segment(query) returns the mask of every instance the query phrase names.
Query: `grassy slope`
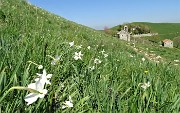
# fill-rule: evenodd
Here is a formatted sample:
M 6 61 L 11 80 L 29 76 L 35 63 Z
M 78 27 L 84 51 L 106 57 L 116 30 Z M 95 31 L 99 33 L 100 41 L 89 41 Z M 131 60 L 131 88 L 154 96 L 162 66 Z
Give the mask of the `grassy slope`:
M 162 40 L 167 38 L 168 39 L 172 39 L 173 41 L 173 38 L 180 35 L 179 32 L 180 34 L 180 23 L 156 23 L 140 22 L 135 22 L 131 24 L 143 24 L 149 26 L 153 33 L 154 32 L 160 34 L 157 36 L 151 37 L 147 37 L 144 39 L 154 40 L 152 41 L 158 42 Z M 153 47 L 150 43 L 150 46 L 149 44 L 145 45 L 141 44 L 143 45 L 140 45 L 140 49 L 141 47 L 144 51 L 146 49 L 144 48 L 149 48 L 149 51 L 155 51 L 153 52 L 157 55 L 159 55 L 166 59 L 167 62 L 172 62 L 177 59 L 180 60 L 180 50 L 175 48 L 171 49 L 167 48 L 159 47 L 159 43 L 158 45 L 154 44 L 153 43 Z
M 142 24 L 147 25 L 151 28 L 152 32 L 158 32 L 160 34 L 167 34 L 174 33 L 174 34 L 178 32 L 180 32 L 180 23 L 155 23 L 141 22 L 135 22 L 131 24 Z
M 143 22 L 145 23 L 141 22 L 136 22 L 132 24 L 144 24 L 150 27 L 151 31 L 160 34 L 156 37 L 154 37 L 157 42 L 162 40 L 165 39 L 169 39 L 173 40 L 174 37 L 180 36 L 180 23 L 149 23 Z M 147 38 L 149 38 L 148 36 Z
M 132 23 L 128 23 L 131 24 L 136 25 L 141 24 L 149 26 L 149 27 L 151 30 L 151 32 L 156 33 L 160 34 L 159 35 L 160 40 L 168 38 L 168 39 L 172 39 L 177 36 L 180 36 L 180 23 L 157 23 L 141 22 L 134 22 Z M 116 26 L 111 29 L 116 30 L 117 30 L 118 26 Z
M 168 48 L 160 47 L 159 45 L 153 44 L 155 45 L 149 44 L 139 44 L 135 47 L 138 48 L 143 51 L 150 54 L 154 54 L 157 56 L 155 57 L 160 56 L 163 58 L 163 62 L 168 62 L 174 64 L 175 64 L 177 63 L 173 61 L 176 60 L 180 60 L 180 49 L 174 48 Z
M 164 39 L 168 38 L 169 39 L 173 39 L 175 37 L 180 35 L 179 32 L 180 34 L 180 23 L 156 23 L 140 22 L 134 22 L 129 24 L 135 24 L 137 25 L 141 24 L 149 26 L 149 28 L 150 28 L 152 32 L 160 34 L 158 36 L 148 37 L 144 37 L 142 38 L 150 40 L 156 43 L 144 44 L 139 44 L 137 47 L 142 50 L 146 51 L 146 47 L 147 48 L 149 49 L 149 53 L 150 51 L 154 51 L 154 52 L 157 56 L 159 55 L 166 59 L 167 62 L 172 62 L 177 59 L 180 60 L 180 50 L 175 48 L 171 49 L 167 48 L 159 47 L 159 42 L 163 40 Z M 117 30 L 118 26 L 116 26 L 111 29 L 116 30 Z
M 1 15 L 0 32 L 0 96 L 0 111 L 7 112 L 56 112 L 127 112 L 178 112 L 180 107 L 178 98 L 180 91 L 178 87 L 180 78 L 179 77 L 179 69 L 180 68 L 165 64 L 157 64 L 147 60 L 144 62 L 141 61 L 142 56 L 138 54 L 128 47 L 125 43 L 94 30 L 67 20 L 57 16 L 19 0 L 1 0 L 2 4 L 0 11 L 2 16 Z M 35 65 L 29 65 L 28 61 L 32 61 L 38 64 L 42 64 L 46 69 L 48 73 L 52 73 L 51 86 L 48 86 L 48 95 L 29 106 L 28 107 L 24 101 L 24 97 L 29 93 L 21 90 L 13 90 L 5 96 L 7 90 L 13 86 L 26 86 L 33 81 L 37 72 L 40 73 L 41 71 L 37 69 Z M 70 94 L 72 96 L 74 107 L 63 110 L 61 108 L 63 102 L 67 99 Z M 51 59 L 46 55 L 60 55 L 61 57 L 59 64 L 55 66 L 51 65 Z M 84 54 L 82 60 L 76 61 L 73 59 L 74 53 L 80 51 Z M 141 83 L 146 82 L 150 80 L 151 86 L 145 91 L 140 87 Z M 80 50 L 74 47 L 69 47 L 68 41 L 75 41 L 75 45 L 83 44 Z M 104 49 L 109 56 L 106 59 L 100 52 Z M 98 58 L 103 62 L 100 64 L 94 64 L 94 58 Z M 91 71 L 89 67 L 95 66 L 95 70 Z M 87 50 L 87 46 L 91 46 L 91 50 Z M 133 58 L 129 57 L 131 55 L 135 56 Z M 148 69 L 148 73 L 143 73 Z

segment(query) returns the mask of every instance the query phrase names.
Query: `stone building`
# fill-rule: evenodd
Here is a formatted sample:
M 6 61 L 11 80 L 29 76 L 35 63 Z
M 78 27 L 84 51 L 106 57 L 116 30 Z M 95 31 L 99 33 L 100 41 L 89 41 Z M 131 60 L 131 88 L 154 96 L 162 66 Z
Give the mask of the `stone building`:
M 166 47 L 173 48 L 173 41 L 170 40 L 170 39 L 166 39 L 162 41 L 162 46 Z
M 126 41 L 130 41 L 130 33 L 128 31 L 128 26 L 124 26 L 124 29 L 120 31 L 117 33 L 119 38 Z

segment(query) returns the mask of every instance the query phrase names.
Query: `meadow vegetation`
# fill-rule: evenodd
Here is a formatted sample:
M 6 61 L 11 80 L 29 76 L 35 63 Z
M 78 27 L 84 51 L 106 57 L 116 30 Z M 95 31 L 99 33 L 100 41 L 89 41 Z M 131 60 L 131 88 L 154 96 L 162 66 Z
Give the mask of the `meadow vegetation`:
M 173 40 L 176 37 L 180 36 L 180 23 L 157 23 L 141 22 L 134 22 L 130 23 L 127 23 L 122 25 L 118 25 L 111 28 L 112 31 L 117 31 L 121 29 L 122 29 L 123 25 L 128 25 L 130 29 L 131 27 L 135 28 L 137 26 L 140 28 L 134 31 L 131 30 L 130 33 L 131 31 L 134 35 L 134 32 L 137 32 L 137 34 L 150 33 L 148 32 L 153 33 L 158 33 L 158 35 L 157 36 L 147 37 L 146 38 L 146 39 L 154 42 L 157 43 L 165 39 L 169 39 Z
M 171 113 L 178 113 L 180 110 L 180 79 L 179 75 L 180 69 L 178 66 L 170 65 L 169 62 L 163 62 L 157 63 L 144 58 L 144 56 L 134 51 L 132 47 L 128 44 L 115 38 L 109 36 L 103 33 L 75 23 L 41 9 L 28 3 L 24 0 L 0 0 L 0 74 L 0 112 L 5 113 L 46 113 L 53 112 L 58 113 L 62 112 L 69 113 L 81 113 L 86 112 L 93 113 L 97 112 L 104 113 L 154 113 L 158 112 Z M 27 95 L 31 93 L 40 97 L 32 103 L 27 103 Z M 39 86 L 43 81 L 43 85 L 40 89 L 42 90 L 46 89 L 47 93 L 42 93 L 38 88 L 30 89 L 30 86 L 35 85 Z M 45 77 L 42 81 L 40 77 Z
M 174 45 L 174 47 L 179 48 L 180 48 L 180 36 L 176 37 L 173 39 Z

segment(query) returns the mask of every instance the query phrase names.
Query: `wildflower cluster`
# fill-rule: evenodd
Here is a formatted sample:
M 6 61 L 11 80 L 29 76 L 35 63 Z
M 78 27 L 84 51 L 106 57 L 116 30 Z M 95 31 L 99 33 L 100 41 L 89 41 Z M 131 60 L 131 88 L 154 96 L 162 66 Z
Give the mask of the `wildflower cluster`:
M 104 49 L 101 51 L 100 52 L 104 57 L 104 58 L 108 57 L 108 54 L 104 52 L 106 51 Z

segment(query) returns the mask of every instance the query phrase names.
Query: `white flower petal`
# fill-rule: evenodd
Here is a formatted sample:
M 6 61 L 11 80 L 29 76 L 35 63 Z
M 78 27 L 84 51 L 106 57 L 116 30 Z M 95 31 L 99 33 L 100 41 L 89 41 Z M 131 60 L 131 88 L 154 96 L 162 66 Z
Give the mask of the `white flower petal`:
M 36 73 L 36 75 L 41 76 L 43 74 Z
M 60 60 L 60 56 L 55 56 L 55 60 L 58 60 L 56 61 Z
M 149 81 L 148 80 L 147 86 L 150 87 L 150 85 L 151 85 Z
M 148 88 L 145 86 L 147 85 L 145 85 L 140 86 L 144 89 Z
M 63 105 L 62 104 L 62 109 L 64 109 L 68 106 Z
M 74 44 L 74 41 L 69 43 L 69 44 L 71 48 Z
M 74 59 L 77 60 L 80 58 L 76 56 L 75 57 L 74 55 Z
M 40 91 L 44 89 L 45 83 L 44 81 L 40 79 L 40 80 L 36 82 L 36 89 L 34 89 Z
M 39 81 L 40 78 L 36 78 L 35 80 L 36 82 Z
M 38 69 L 43 69 L 43 67 L 44 66 L 40 65 L 39 64 Z
M 48 81 L 47 79 L 46 84 L 52 85 L 51 84 L 49 80 Z
M 89 46 L 86 48 L 90 50 L 90 46 Z
M 108 54 L 104 54 L 104 58 L 108 57 Z
M 51 65 L 56 65 L 56 61 L 54 59 L 51 63 Z
M 35 89 L 36 89 L 36 84 L 34 83 L 32 83 L 28 85 L 28 88 Z
M 45 98 L 44 97 L 47 93 L 48 91 L 45 89 L 44 89 L 40 92 L 43 93 L 38 95 L 40 99 L 41 98 Z
M 29 105 L 33 103 L 37 100 L 39 96 L 37 95 L 40 95 L 35 93 L 31 93 L 29 94 L 25 97 L 25 101 L 29 103 L 26 104 Z
M 46 75 L 46 71 L 47 70 L 43 69 L 43 75 Z
M 69 101 L 65 101 L 65 103 L 67 106 L 68 107 L 73 107 L 73 103 L 72 103 Z
M 52 74 L 48 74 L 47 77 L 47 78 L 51 78 L 52 76 Z
M 71 96 L 69 96 L 69 101 L 72 102 L 73 102 Z
M 56 65 L 60 59 L 60 56 L 55 56 L 55 57 L 51 63 L 51 65 Z

